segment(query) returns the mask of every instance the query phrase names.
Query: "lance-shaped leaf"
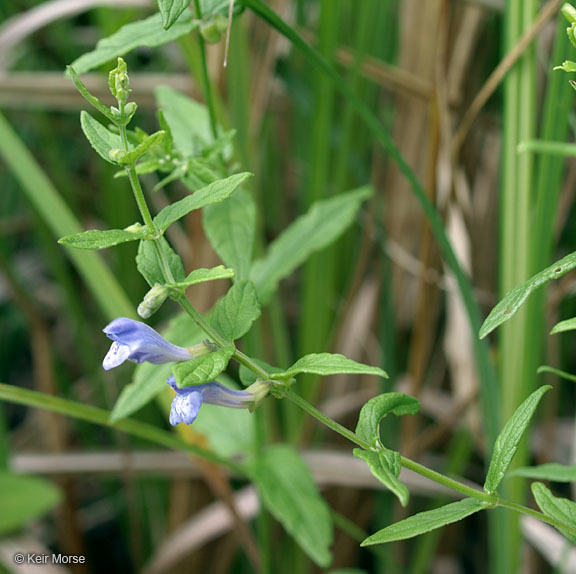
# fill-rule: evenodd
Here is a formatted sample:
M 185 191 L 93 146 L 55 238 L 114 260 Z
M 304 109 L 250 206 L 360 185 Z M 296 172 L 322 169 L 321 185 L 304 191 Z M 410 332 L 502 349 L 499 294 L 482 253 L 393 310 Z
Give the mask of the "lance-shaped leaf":
M 497 327 L 514 315 L 519 308 L 531 293 L 538 288 L 551 280 L 559 278 L 576 267 L 576 252 L 568 255 L 521 284 L 511 289 L 497 305 L 492 310 L 484 322 L 480 330 L 480 338 L 484 338 Z
M 559 377 L 572 382 L 576 382 L 576 375 L 548 366 L 540 366 L 537 370 L 537 374 L 546 373 L 550 373 L 555 375 Z
M 226 369 L 228 363 L 235 351 L 234 347 L 226 347 L 216 351 L 203 355 L 192 360 L 174 365 L 172 371 L 176 379 L 178 387 L 185 387 L 191 385 L 197 385 L 212 381 Z
M 190 0 L 157 0 L 159 11 L 162 16 L 163 26 L 167 31 L 178 19 L 190 3 Z
M 366 546 L 408 539 L 431 531 L 461 520 L 481 510 L 487 508 L 488 504 L 473 498 L 467 498 L 460 501 L 449 504 L 433 510 L 419 513 L 385 528 L 370 536 L 361 543 L 361 546 Z
M 490 494 L 494 493 L 505 475 L 517 450 L 518 446 L 527 427 L 543 394 L 552 387 L 550 386 L 542 386 L 531 394 L 518 408 L 506 424 L 504 428 L 496 440 L 493 451 L 484 487 L 485 491 Z
M 356 448 L 352 451 L 355 457 L 363 459 L 368 465 L 372 474 L 392 492 L 397 496 L 402 506 L 406 506 L 409 498 L 409 491 L 407 487 L 399 481 L 398 477 L 401 469 L 401 458 L 399 453 L 386 449 L 379 450 L 378 452 L 364 450 Z
M 152 147 L 161 143 L 165 136 L 165 131 L 159 131 L 148 136 L 139 144 L 133 149 L 127 152 L 126 152 L 121 149 L 112 150 L 110 153 L 111 158 L 119 165 L 133 165 Z
M 308 467 L 294 448 L 286 445 L 277 445 L 269 448 L 248 464 L 247 469 L 257 486 L 263 503 L 271 514 L 276 518 L 316 564 L 323 568 L 328 567 L 332 559 L 330 549 L 333 539 L 333 530 L 330 510 L 320 494 Z
M 176 284 L 177 287 L 188 287 L 192 285 L 214 280 L 223 279 L 229 279 L 234 277 L 234 270 L 221 265 L 213 268 L 199 268 L 192 271 L 183 281 Z
M 96 109 L 106 117 L 110 121 L 115 123 L 116 119 L 108 107 L 103 104 L 92 94 L 89 91 L 80 79 L 77 73 L 71 66 L 67 66 L 67 73 L 71 78 L 75 86 L 83 97 Z
M 123 147 L 122 141 L 119 135 L 113 133 L 101 124 L 86 112 L 82 110 L 81 115 L 81 126 L 84 133 L 93 148 L 105 161 L 116 165 L 116 162 L 111 159 L 110 154 L 113 150 L 117 150 Z
M 89 230 L 84 232 L 63 237 L 58 242 L 58 243 L 79 249 L 101 249 L 132 241 L 141 239 L 147 235 L 148 231 L 146 227 L 139 224 L 135 224 L 124 230 L 113 229 L 115 230 Z
M 95 50 L 84 54 L 71 64 L 78 74 L 84 73 L 139 47 L 157 47 L 173 41 L 189 33 L 198 26 L 198 21 L 194 20 L 191 12 L 185 12 L 181 17 L 169 30 L 165 30 L 162 23 L 162 15 L 156 14 L 143 20 L 125 25 L 112 35 L 98 42 Z
M 137 268 L 151 287 L 158 283 L 162 285 L 167 283 L 167 279 L 164 275 L 163 267 L 159 258 L 158 249 L 162 252 L 175 282 L 183 282 L 185 279 L 185 274 L 181 259 L 172 249 L 166 240 L 163 237 L 154 242 L 146 240 L 141 240 L 136 258 Z
M 322 353 L 305 355 L 285 371 L 274 375 L 275 379 L 288 379 L 302 373 L 316 374 L 326 376 L 336 374 L 366 374 L 379 376 L 387 378 L 386 372 L 379 368 L 359 363 L 340 354 Z
M 163 111 L 165 120 L 171 131 L 175 148 L 184 159 L 200 154 L 199 142 L 209 142 L 213 140 L 210 124 L 210 119 L 206 107 L 180 92 L 169 87 L 161 86 L 155 92 L 158 105 Z M 179 26 L 178 22 L 174 27 Z
M 353 221 L 361 205 L 372 193 L 371 188 L 365 187 L 358 190 L 342 194 L 332 198 L 314 203 L 309 212 L 297 219 L 273 241 L 263 258 L 255 262 L 252 268 L 250 276 L 256 287 L 259 298 L 262 304 L 266 304 L 276 289 L 279 281 L 289 275 L 315 252 L 327 247 L 343 233 Z
M 165 207 L 154 219 L 155 225 L 163 231 L 170 225 L 190 212 L 215 203 L 225 200 L 248 178 L 253 175 L 247 172 L 233 175 L 227 178 L 216 181 L 199 190 L 179 201 Z
M 561 321 L 554 326 L 550 332 L 550 334 L 555 334 L 573 330 L 576 330 L 576 317 L 574 317 L 569 319 Z
M 209 206 L 203 211 L 203 226 L 206 234 L 212 246 L 224 264 L 235 269 L 237 279 L 248 279 L 252 259 L 256 222 L 256 206 L 251 194 L 243 189 L 239 189 L 227 201 Z
M 228 291 L 226 295 L 217 302 L 211 314 L 211 322 L 215 329 L 230 342 L 240 338 L 247 333 L 254 321 L 260 316 L 261 312 L 255 289 L 251 281 L 244 280 L 238 282 Z
M 38 518 L 50 511 L 59 503 L 61 496 L 59 489 L 51 482 L 43 478 L 28 476 L 24 476 L 3 471 L 0 475 L 0 515 L 0 535 L 5 535 L 21 529 L 33 520 Z
M 541 465 L 529 467 L 522 467 L 511 470 L 508 476 L 518 476 L 526 478 L 552 481 L 557 482 L 576 482 L 576 465 L 565 465 L 557 463 L 547 463 Z
M 569 540 L 576 545 L 576 503 L 567 499 L 554 496 L 550 490 L 542 483 L 536 482 L 531 485 L 532 492 L 537 503 L 543 513 L 549 517 L 560 521 L 575 530 L 573 531 L 565 528 L 557 527 L 560 532 Z
M 381 444 L 380 442 L 379 427 L 382 418 L 391 413 L 397 416 L 418 413 L 420 406 L 419 401 L 415 398 L 402 393 L 393 392 L 391 393 L 385 393 L 372 398 L 362 407 L 355 432 L 361 438 L 370 444 L 373 448 L 380 448 Z

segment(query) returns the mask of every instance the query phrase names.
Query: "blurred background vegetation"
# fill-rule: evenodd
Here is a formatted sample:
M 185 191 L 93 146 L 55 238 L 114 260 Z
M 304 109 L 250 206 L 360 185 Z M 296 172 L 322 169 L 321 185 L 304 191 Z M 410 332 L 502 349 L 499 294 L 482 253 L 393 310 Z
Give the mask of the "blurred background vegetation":
M 301 393 L 343 424 L 354 427 L 360 405 L 381 391 L 401 390 L 421 399 L 422 415 L 385 423 L 386 444 L 431 466 L 481 483 L 492 436 L 485 413 L 490 412 L 497 429 L 536 384 L 551 382 L 555 385 L 518 463 L 573 462 L 574 392 L 568 383 L 534 373 L 543 363 L 574 371 L 574 346 L 571 334 L 548 336 L 549 326 L 574 314 L 572 274 L 544 291 L 490 343 L 490 358 L 499 373 L 499 382 L 477 369 L 469 320 L 451 272 L 443 264 L 437 242 L 409 183 L 351 104 L 311 60 L 247 9 L 234 18 L 227 68 L 223 68 L 224 42 L 208 46 L 208 61 L 218 118 L 225 129 L 235 129 L 235 162 L 255 174 L 250 186 L 259 208 L 258 246 L 265 245 L 315 201 L 370 183 L 376 192 L 348 233 L 286 280 L 244 345 L 271 364 L 287 366 L 301 354 L 330 350 L 385 369 L 391 378 L 383 383 L 371 377 L 341 376 L 319 381 L 312 377 L 300 381 Z M 520 142 L 537 139 L 563 142 L 574 138 L 573 92 L 565 74 L 551 70 L 573 54 L 555 0 L 542 7 L 538 1 L 493 0 L 270 0 L 266 2 L 336 66 L 343 80 L 380 120 L 439 212 L 462 266 L 469 272 L 482 317 L 505 291 L 574 248 L 576 228 L 571 222 L 576 163 L 562 157 L 516 151 Z M 89 557 L 77 572 L 248 572 L 253 569 L 231 519 L 218 507 L 195 465 L 179 454 L 160 451 L 121 434 L 40 411 L 0 403 L 1 462 L 18 471 L 49 476 L 64 493 L 57 511 L 23 531 L 20 544 L 39 545 Z M 65 66 L 122 26 L 150 14 L 155 7 L 145 0 L 90 1 L 80 0 L 5 0 L 0 3 L 0 107 L 4 117 L 84 228 L 123 228 L 139 217 L 126 181 L 92 151 L 79 129 L 79 110 L 87 106 L 63 72 Z M 0 381 L 111 408 L 122 387 L 130 381 L 131 368 L 104 374 L 100 364 L 109 344 L 101 332 L 108 319 L 57 242 L 58 235 L 40 209 L 43 189 L 28 190 L 11 162 L 6 138 L 0 157 Z M 257 421 L 270 441 L 289 440 L 303 448 L 328 501 L 338 513 L 333 567 L 372 572 L 551 572 L 560 567 L 559 535 L 548 527 L 498 515 L 494 520 L 480 516 L 417 539 L 365 551 L 357 539 L 407 514 L 433 507 L 446 493 L 408 473 L 402 475 L 414 493 L 407 511 L 377 485 L 347 446 L 288 407 L 266 404 Z M 126 56 L 141 128 L 155 130 L 155 88 L 165 84 L 204 101 L 199 45 L 195 34 L 156 50 L 140 48 Z M 189 269 L 219 264 L 202 231 L 200 216 L 193 215 L 170 237 Z M 127 243 L 100 255 L 135 308 L 147 289 L 134 267 L 135 245 Z M 274 572 L 306 572 L 314 569 L 277 525 L 260 520 L 268 528 Z M 189 291 L 196 308 L 207 311 L 224 289 L 209 282 Z M 175 183 L 148 197 L 156 210 L 186 193 Z M 108 104 L 106 69 L 85 76 L 86 84 Z M 151 403 L 137 417 L 166 428 L 162 413 Z M 152 319 L 160 330 L 177 309 L 168 305 Z M 10 565 L 12 537 L 0 540 L 0 557 Z M 510 481 L 509 496 L 522 500 L 527 485 Z M 143 179 L 148 191 L 157 183 L 153 176 Z

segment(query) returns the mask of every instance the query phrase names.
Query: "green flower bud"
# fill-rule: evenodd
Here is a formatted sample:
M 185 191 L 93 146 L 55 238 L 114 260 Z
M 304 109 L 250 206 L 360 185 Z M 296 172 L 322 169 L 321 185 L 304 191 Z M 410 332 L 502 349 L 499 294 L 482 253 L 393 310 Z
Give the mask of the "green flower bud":
M 199 357 L 215 351 L 216 349 L 215 345 L 211 341 L 206 340 L 198 344 L 187 348 L 188 352 L 194 357 Z
M 250 393 L 254 396 L 254 401 L 249 408 L 252 413 L 262 402 L 268 395 L 270 390 L 270 381 L 262 381 L 261 379 L 257 379 L 254 383 L 245 389 L 243 391 Z
M 576 46 L 576 36 L 575 34 L 576 22 L 569 25 L 571 26 L 567 28 L 567 34 L 570 41 L 575 48 Z
M 156 283 L 148 292 L 137 308 L 137 312 L 140 317 L 146 319 L 156 312 L 162 305 L 168 296 L 169 290 L 166 286 Z
M 571 23 L 575 23 L 576 21 L 576 10 L 573 6 L 568 3 L 564 3 L 564 4 L 561 9 L 561 11 L 564 17 Z
M 110 160 L 116 163 L 121 164 L 124 162 L 126 156 L 126 152 L 120 149 L 111 149 L 108 154 Z
M 124 227 L 124 231 L 129 231 L 127 232 L 135 233 L 139 232 L 144 226 L 139 222 L 137 222 L 133 224 L 125 228 Z
M 129 78 L 127 72 L 127 68 L 126 64 L 122 58 L 118 58 L 118 66 L 112 70 L 109 75 L 109 86 L 111 94 L 117 99 L 120 104 L 125 104 L 131 91 L 129 88 Z

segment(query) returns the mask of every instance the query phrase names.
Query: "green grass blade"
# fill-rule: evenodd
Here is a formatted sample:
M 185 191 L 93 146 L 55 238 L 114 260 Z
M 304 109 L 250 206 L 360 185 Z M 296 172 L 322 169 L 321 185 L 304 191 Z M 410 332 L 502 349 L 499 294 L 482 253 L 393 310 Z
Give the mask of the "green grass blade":
M 73 214 L 17 134 L 11 127 L 4 116 L 0 113 L 0 154 L 19 182 L 24 192 L 34 207 L 49 226 L 56 239 L 66 235 L 80 233 L 83 229 Z M 84 279 L 89 289 L 108 319 L 122 315 L 135 318 L 134 308 L 118 283 L 99 255 L 95 253 L 79 252 L 73 249 L 67 249 L 67 253 Z

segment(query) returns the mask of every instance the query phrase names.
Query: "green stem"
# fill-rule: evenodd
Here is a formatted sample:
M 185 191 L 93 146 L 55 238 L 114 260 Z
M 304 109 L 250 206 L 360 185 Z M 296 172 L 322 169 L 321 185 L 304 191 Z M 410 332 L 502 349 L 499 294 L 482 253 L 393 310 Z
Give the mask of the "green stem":
M 105 410 L 59 397 L 0 383 L 0 399 L 6 401 L 31 407 L 44 409 L 91 423 L 116 429 L 149 441 L 172 449 L 186 451 L 227 468 L 243 476 L 245 473 L 241 466 L 212 452 L 179 439 L 171 433 L 139 421 L 127 418 L 114 423 L 110 422 L 110 413 Z
M 370 444 L 365 441 L 353 432 L 325 415 L 311 404 L 300 396 L 286 388 L 283 392 L 283 396 L 291 401 L 318 420 L 323 424 L 362 448 L 367 450 L 371 450 Z
M 451 489 L 461 493 L 466 496 L 471 497 L 493 504 L 495 503 L 495 497 L 475 488 L 473 488 L 426 467 L 412 460 L 405 457 L 401 457 L 401 462 L 402 466 Z
M 166 282 L 170 284 L 175 283 L 175 280 L 167 260 L 159 243 L 160 232 L 156 226 L 153 219 L 146 201 L 134 164 L 129 164 L 126 168 L 127 175 L 139 210 L 146 226 L 156 239 L 153 239 L 154 245 L 162 270 Z M 127 130 L 125 125 L 118 125 L 119 129 L 124 151 L 129 152 L 129 146 L 127 136 Z M 121 109 L 123 113 L 123 106 L 121 105 Z
M 405 457 L 401 457 L 401 463 L 403 467 L 461 494 L 487 503 L 492 507 L 499 506 L 523 514 L 534 517 L 555 527 L 576 534 L 576 527 L 568 525 L 556 519 L 522 505 L 489 494 L 441 474 Z M 355 433 L 326 416 L 300 396 L 287 389 L 283 393 L 284 397 L 290 400 L 325 425 L 357 445 L 367 450 L 371 450 L 371 446 Z
M 207 321 L 193 306 L 184 295 L 176 298 L 176 300 L 200 328 L 216 343 L 221 347 L 229 347 L 231 343 L 219 335 L 211 326 Z M 232 357 L 252 371 L 262 379 L 265 380 L 270 380 L 270 375 L 266 370 L 259 366 L 256 362 L 241 351 L 236 349 Z
M 500 498 L 496 499 L 496 506 L 515 511 L 521 514 L 527 515 L 549 524 L 560 530 L 569 532 L 573 535 L 576 535 L 576 527 L 570 525 L 525 506 Z
M 401 462 L 404 467 L 462 494 L 468 496 L 487 502 L 494 503 L 494 497 L 441 474 L 405 457 L 401 457 Z M 300 396 L 287 389 L 284 391 L 283 395 L 328 427 L 357 445 L 366 450 L 372 450 L 372 446 L 357 435 L 357 434 L 328 417 Z

